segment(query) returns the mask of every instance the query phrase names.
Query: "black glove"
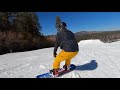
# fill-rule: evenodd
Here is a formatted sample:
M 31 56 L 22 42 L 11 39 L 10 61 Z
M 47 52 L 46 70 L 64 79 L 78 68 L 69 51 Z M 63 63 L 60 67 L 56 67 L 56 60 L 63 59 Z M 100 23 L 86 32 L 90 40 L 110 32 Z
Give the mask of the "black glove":
M 57 54 L 55 52 L 53 56 L 56 57 Z

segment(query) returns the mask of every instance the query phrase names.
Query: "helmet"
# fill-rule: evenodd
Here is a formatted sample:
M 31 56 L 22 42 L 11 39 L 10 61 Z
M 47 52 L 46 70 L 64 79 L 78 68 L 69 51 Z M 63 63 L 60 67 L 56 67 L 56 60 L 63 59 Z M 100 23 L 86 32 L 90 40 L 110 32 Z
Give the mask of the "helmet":
M 65 22 L 61 22 L 60 24 L 60 28 L 65 27 L 67 26 Z

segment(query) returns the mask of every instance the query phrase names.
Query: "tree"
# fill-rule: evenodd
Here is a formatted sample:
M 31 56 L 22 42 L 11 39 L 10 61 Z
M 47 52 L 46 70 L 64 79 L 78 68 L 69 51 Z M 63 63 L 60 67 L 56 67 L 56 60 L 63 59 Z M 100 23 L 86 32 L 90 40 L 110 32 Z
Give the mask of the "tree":
M 30 31 L 32 34 L 38 35 L 42 35 L 41 31 L 42 27 L 40 25 L 38 17 L 36 13 L 34 12 L 30 12 L 30 18 L 28 19 L 28 23 L 31 22 L 30 25 L 31 26 Z
M 7 12 L 0 12 L 0 31 L 8 31 L 9 29 L 9 24 L 10 26 L 9 19 L 9 13 Z
M 59 25 L 61 22 L 60 17 L 58 15 L 56 18 L 56 25 L 55 25 L 58 30 L 59 30 L 60 26 Z
M 0 12 L 0 31 L 6 31 L 13 30 L 13 27 L 14 21 L 16 18 L 17 12 Z
M 33 34 L 34 35 L 41 35 L 41 30 L 42 26 L 41 28 L 38 17 L 35 12 L 18 12 L 17 15 L 17 17 L 14 21 L 14 27 L 15 27 L 17 31 L 24 32 L 28 32 Z

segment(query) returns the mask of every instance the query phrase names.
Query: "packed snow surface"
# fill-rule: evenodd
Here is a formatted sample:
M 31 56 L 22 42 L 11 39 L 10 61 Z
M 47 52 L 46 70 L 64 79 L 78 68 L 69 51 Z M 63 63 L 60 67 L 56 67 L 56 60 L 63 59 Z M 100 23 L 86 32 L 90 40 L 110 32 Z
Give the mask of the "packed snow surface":
M 79 51 L 78 55 L 74 57 L 71 61 L 71 63 L 75 64 L 77 66 L 75 70 L 60 77 L 58 78 L 120 78 L 120 41 L 109 43 L 104 43 L 97 39 L 98 40 L 84 40 L 79 42 Z M 37 75 L 45 73 L 52 69 L 52 64 L 54 60 L 53 53 L 53 49 L 55 48 L 44 48 L 46 49 L 41 49 L 32 51 L 24 52 L 12 53 L 1 55 L 0 56 L 0 78 L 36 78 Z M 62 61 L 60 66 L 62 67 L 64 65 L 64 61 Z M 62 50 L 58 49 L 57 53 L 58 53 Z

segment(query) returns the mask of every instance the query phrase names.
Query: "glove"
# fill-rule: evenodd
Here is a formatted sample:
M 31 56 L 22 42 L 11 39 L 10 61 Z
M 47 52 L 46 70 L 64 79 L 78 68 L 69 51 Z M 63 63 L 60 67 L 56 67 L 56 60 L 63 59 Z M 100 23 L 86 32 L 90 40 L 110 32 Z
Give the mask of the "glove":
M 57 54 L 56 53 L 52 56 L 56 57 Z

